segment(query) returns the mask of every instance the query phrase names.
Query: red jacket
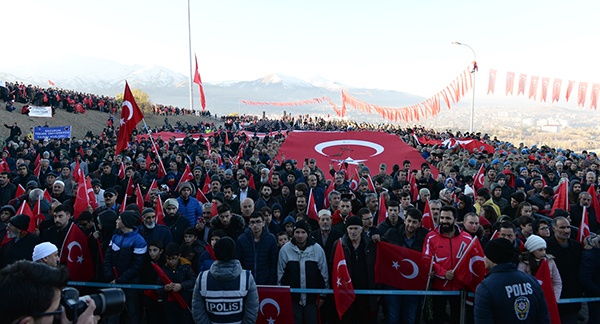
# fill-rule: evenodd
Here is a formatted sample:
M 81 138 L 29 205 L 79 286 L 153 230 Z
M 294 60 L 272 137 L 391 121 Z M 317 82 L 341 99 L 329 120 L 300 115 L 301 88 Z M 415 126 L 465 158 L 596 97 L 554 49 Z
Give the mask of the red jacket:
M 455 291 L 465 287 L 457 278 L 449 281 L 445 279 L 445 275 L 448 270 L 453 270 L 456 266 L 459 260 L 463 255 L 472 239 L 472 237 L 465 231 L 461 231 L 459 227 L 455 224 L 455 234 L 452 238 L 440 233 L 439 227 L 433 231 L 429 232 L 425 239 L 423 247 L 423 254 L 430 256 L 434 260 L 433 269 L 435 276 L 433 280 L 432 289 L 437 290 Z

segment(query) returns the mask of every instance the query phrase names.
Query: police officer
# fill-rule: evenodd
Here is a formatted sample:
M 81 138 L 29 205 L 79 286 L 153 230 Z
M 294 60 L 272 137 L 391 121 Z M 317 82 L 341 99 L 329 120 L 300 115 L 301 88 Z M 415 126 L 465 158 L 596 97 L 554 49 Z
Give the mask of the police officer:
M 485 280 L 477 286 L 475 297 L 475 323 L 550 323 L 549 314 L 542 290 L 537 280 L 532 276 L 518 270 L 513 262 L 514 249 L 509 239 L 499 238 L 488 242 L 485 248 L 485 263 L 489 273 Z
M 259 300 L 256 285 L 250 271 L 243 270 L 239 261 L 234 259 L 235 249 L 235 241 L 229 237 L 223 237 L 215 244 L 214 249 L 216 260 L 208 271 L 201 272 L 196 281 L 193 294 L 192 311 L 195 323 L 255 323 L 257 319 Z

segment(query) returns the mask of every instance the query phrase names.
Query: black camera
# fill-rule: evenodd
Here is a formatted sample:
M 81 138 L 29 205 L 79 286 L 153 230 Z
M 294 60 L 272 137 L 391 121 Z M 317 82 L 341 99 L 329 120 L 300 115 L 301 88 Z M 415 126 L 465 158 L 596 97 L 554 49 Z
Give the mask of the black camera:
M 61 303 L 64 307 L 67 318 L 75 323 L 80 315 L 83 313 L 88 306 L 85 300 L 88 297 L 95 301 L 96 308 L 93 315 L 110 316 L 120 314 L 124 309 L 126 299 L 123 290 L 118 288 L 113 288 L 101 289 L 98 294 L 94 294 L 86 296 L 79 297 L 79 292 L 76 288 L 69 287 L 62 288 Z

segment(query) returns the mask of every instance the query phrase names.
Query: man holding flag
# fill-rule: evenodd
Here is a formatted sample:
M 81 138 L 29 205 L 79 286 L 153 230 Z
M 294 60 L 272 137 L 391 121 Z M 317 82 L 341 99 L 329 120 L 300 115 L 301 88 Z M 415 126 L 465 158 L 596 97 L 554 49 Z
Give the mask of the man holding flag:
M 425 240 L 423 248 L 423 253 L 433 259 L 434 264 L 433 268 L 434 276 L 432 286 L 433 290 L 455 291 L 464 289 L 465 285 L 459 280 L 455 278 L 454 270 L 453 270 L 463 256 L 468 246 L 472 239 L 469 234 L 461 230 L 456 224 L 457 211 L 454 207 L 446 205 L 441 208 L 439 220 L 439 226 L 436 230 L 429 232 Z M 445 319 L 447 302 L 450 305 L 452 323 L 458 323 L 460 319 L 460 298 L 457 296 L 433 296 L 433 322 L 438 323 L 442 323 Z
M 115 155 L 118 155 L 122 151 L 127 148 L 131 135 L 136 126 L 144 117 L 142 112 L 136 103 L 133 95 L 127 83 L 126 84 L 123 99 L 118 137 Z
M 363 220 L 358 216 L 350 216 L 346 222 L 346 234 L 338 241 L 334 244 L 333 251 L 336 251 L 338 244 L 342 245 L 344 256 L 346 266 L 354 289 L 375 289 L 374 278 L 376 248 L 375 244 L 363 231 Z M 372 295 L 357 295 L 345 314 L 339 314 L 343 322 L 354 323 L 367 323 L 373 320 L 377 307 L 376 296 Z M 332 285 L 339 285 L 336 274 L 340 269 L 343 263 L 331 264 L 332 272 Z M 340 302 L 336 299 L 336 304 Z
M 414 251 L 421 252 L 428 230 L 421 226 L 422 213 L 416 208 L 409 208 L 405 213 L 404 223 L 389 229 L 383 236 L 382 241 L 390 243 L 396 246 Z M 395 272 L 389 272 L 393 269 L 401 269 L 401 267 L 408 264 L 413 265 L 409 261 L 401 262 L 407 258 L 401 259 L 395 249 L 393 253 L 383 253 L 384 244 L 378 247 L 378 253 L 376 265 L 376 283 L 382 282 L 384 285 L 384 289 L 397 289 L 395 283 L 401 283 L 398 279 L 409 278 L 413 276 L 410 271 L 400 273 L 401 277 Z M 386 307 L 386 323 L 417 323 L 417 314 L 420 296 L 385 295 L 384 300 Z M 408 289 L 421 290 L 426 289 L 426 280 L 423 286 L 413 286 L 403 285 L 403 289 Z M 386 258 L 391 256 L 398 258 L 386 263 Z M 417 274 L 414 279 L 416 284 L 419 278 Z M 425 267 L 429 270 L 429 263 Z

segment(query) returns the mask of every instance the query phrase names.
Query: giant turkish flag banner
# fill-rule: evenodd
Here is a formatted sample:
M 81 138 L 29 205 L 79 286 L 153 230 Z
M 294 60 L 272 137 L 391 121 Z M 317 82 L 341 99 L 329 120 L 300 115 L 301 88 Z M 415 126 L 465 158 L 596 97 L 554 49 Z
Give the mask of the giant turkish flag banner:
M 484 278 L 487 273 L 485 267 L 484 254 L 483 249 L 477 237 L 474 237 L 456 266 L 454 270 L 455 277 L 464 284 L 468 291 L 475 292 L 477 286 Z
M 385 242 L 379 242 L 377 246 L 375 266 L 375 283 L 379 283 L 405 290 L 426 290 L 431 258 L 418 251 L 413 250 Z
M 86 281 L 90 280 L 94 277 L 95 273 L 94 265 L 87 241 L 87 238 L 80 228 L 72 222 L 64 241 L 61 249 L 60 260 L 61 264 L 66 264 L 69 274 L 69 278 L 76 281 Z
M 293 323 L 293 313 L 290 289 L 288 286 L 257 286 L 259 298 L 259 309 L 257 321 L 256 323 Z
M 280 149 L 277 157 L 280 161 L 283 155 L 287 159 L 294 159 L 301 162 L 306 158 L 314 158 L 320 168 L 328 168 L 328 164 L 334 164 L 334 167 L 347 163 L 352 170 L 347 170 L 353 173 L 359 163 L 363 163 L 372 170 L 378 170 L 381 163 L 385 163 L 389 166 L 400 161 L 409 160 L 413 166 L 417 167 L 426 162 L 417 150 L 411 147 L 395 135 L 387 133 L 366 131 L 358 132 L 326 132 L 304 131 L 293 131 L 287 137 Z M 438 173 L 438 169 L 430 165 L 434 178 Z

